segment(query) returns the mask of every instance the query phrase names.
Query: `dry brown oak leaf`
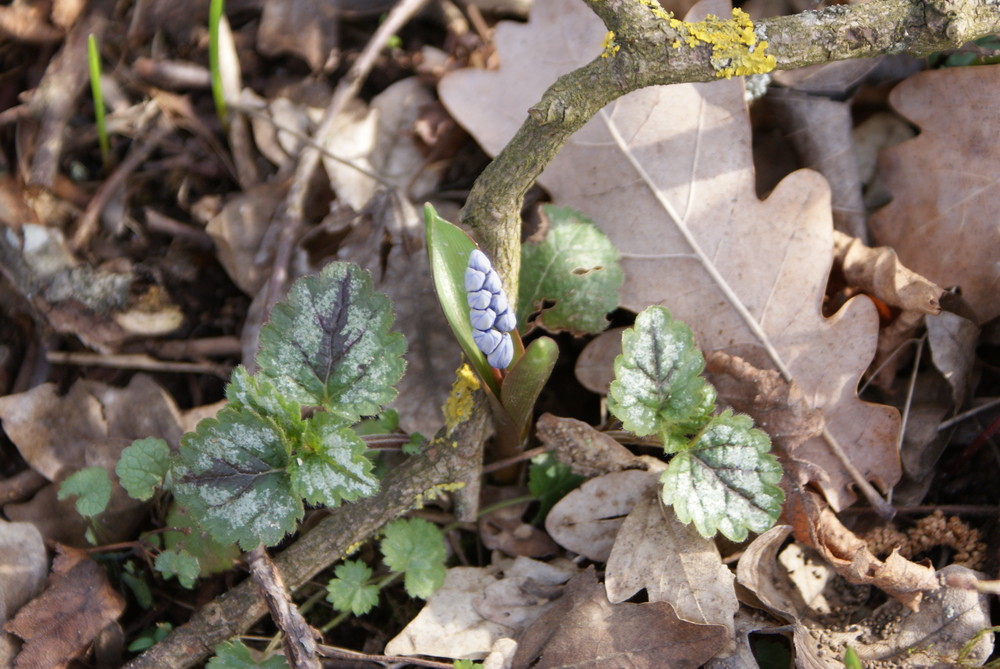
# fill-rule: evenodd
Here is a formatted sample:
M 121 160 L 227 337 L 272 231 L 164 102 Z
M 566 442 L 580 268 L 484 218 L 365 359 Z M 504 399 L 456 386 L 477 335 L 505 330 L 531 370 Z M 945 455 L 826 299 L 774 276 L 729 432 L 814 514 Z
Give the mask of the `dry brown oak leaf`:
M 872 217 L 871 229 L 878 244 L 894 247 L 905 266 L 945 287 L 958 285 L 982 323 L 1000 315 L 1000 217 L 1000 147 L 995 139 L 1000 132 L 1000 65 L 919 72 L 896 87 L 889 97 L 894 109 L 921 128 L 921 135 L 883 151 L 879 160 L 879 171 L 894 200 Z
M 815 437 L 800 446 L 794 456 L 827 473 L 818 483 L 836 510 L 855 501 L 852 480 L 828 444 L 835 440 L 862 476 L 885 490 L 900 479 L 900 467 L 895 444 L 900 424 L 896 409 L 864 403 L 856 395 L 857 382 L 874 355 L 879 321 L 873 304 L 866 297 L 854 298 L 830 319 L 822 317 L 820 307 L 831 263 L 832 233 L 829 187 L 819 174 L 805 170 L 792 173 L 762 203 L 755 194 L 749 122 L 740 79 L 640 89 L 608 105 L 570 140 L 539 178 L 558 203 L 574 207 L 596 221 L 620 251 L 626 277 L 620 304 L 636 312 L 652 304 L 662 304 L 693 329 L 703 350 L 769 348 L 770 363 L 799 385 L 812 407 L 823 411 L 829 438 Z M 491 153 L 497 153 L 515 132 L 530 108 L 559 76 L 599 56 L 606 29 L 579 0 L 552 0 L 536 4 L 528 24 L 500 23 L 494 36 L 501 63 L 499 71 L 460 71 L 445 77 L 440 86 L 442 100 L 456 119 Z M 700 3 L 686 20 L 698 20 L 706 14 L 729 15 L 727 5 Z

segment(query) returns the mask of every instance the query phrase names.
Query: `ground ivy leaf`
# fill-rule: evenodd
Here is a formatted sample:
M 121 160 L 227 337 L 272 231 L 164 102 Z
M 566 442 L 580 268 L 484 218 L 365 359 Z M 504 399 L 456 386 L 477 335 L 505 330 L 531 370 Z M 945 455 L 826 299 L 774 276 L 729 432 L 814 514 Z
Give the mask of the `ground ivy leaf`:
M 121 485 L 130 496 L 137 500 L 146 501 L 152 497 L 157 487 L 162 486 L 165 475 L 169 466 L 170 448 L 163 439 L 155 438 L 137 439 L 121 452 L 115 471 Z
M 686 443 L 686 435 L 693 434 L 704 424 L 713 409 L 716 396 L 715 389 L 700 376 L 704 366 L 704 358 L 695 345 L 692 332 L 686 325 L 673 319 L 666 308 L 652 305 L 637 316 L 634 326 L 623 333 L 622 352 L 614 361 L 615 378 L 610 387 L 608 407 L 612 414 L 621 420 L 625 428 L 639 436 L 657 433 L 664 438 L 664 446 L 668 452 L 674 452 Z
M 206 665 L 206 669 L 288 669 L 288 664 L 283 655 L 274 655 L 261 662 L 255 661 L 249 649 L 239 639 L 235 639 L 215 646 L 215 656 L 209 659 Z
M 261 375 L 252 375 L 241 365 L 234 370 L 229 383 L 226 388 L 226 397 L 232 406 L 247 408 L 263 416 L 268 416 L 275 420 L 289 439 L 294 440 L 301 435 L 304 425 L 300 404 L 282 395 L 267 378 Z
M 171 473 L 175 497 L 218 542 L 225 544 L 238 542 L 245 551 L 259 544 L 273 545 L 294 529 L 303 512 L 302 500 L 292 492 L 291 480 L 285 469 L 288 465 L 289 447 L 278 425 L 272 420 L 245 408 L 225 407 L 216 418 L 201 421 L 194 432 L 186 433 L 182 439 L 178 462 Z
M 159 553 L 155 560 L 154 567 L 166 578 L 176 577 L 179 583 L 186 589 L 193 589 L 201 570 L 198 559 L 193 555 L 184 549 L 174 550 L 167 549 Z
M 393 316 L 389 299 L 374 291 L 369 273 L 355 265 L 336 262 L 327 265 L 320 274 L 298 280 L 292 287 L 286 300 L 273 307 L 270 322 L 261 329 L 257 361 L 261 374 L 272 383 L 280 394 L 303 405 L 319 405 L 353 423 L 363 416 L 379 414 L 383 405 L 396 397 L 395 385 L 403 375 L 405 364 L 402 356 L 407 346 L 401 334 L 391 331 Z
M 543 204 L 542 211 L 550 224 L 547 236 L 537 243 L 529 239 L 522 247 L 522 261 L 520 275 L 517 320 L 526 325 L 531 313 L 540 309 L 544 301 L 555 301 L 554 306 L 542 310 L 534 323 L 554 332 L 567 331 L 577 334 L 602 332 L 607 326 L 606 314 L 618 307 L 618 295 L 623 279 L 618 253 L 605 234 L 588 218 L 569 208 Z
M 409 595 L 414 597 L 427 598 L 437 590 L 444 581 L 446 573 L 445 564 L 445 548 L 443 536 L 437 526 L 426 520 L 417 518 L 395 520 L 387 526 L 380 546 L 385 564 L 394 571 L 404 572 L 404 585 Z
M 328 594 L 327 599 L 337 611 L 350 612 L 358 616 L 366 614 L 377 605 L 379 597 L 379 587 L 368 583 L 372 576 L 372 570 L 362 562 L 353 560 L 348 560 L 335 568 L 335 578 L 330 579 L 327 586 Z
M 372 473 L 372 462 L 365 457 L 366 445 L 350 426 L 344 424 L 343 419 L 328 413 L 315 414 L 307 423 L 301 446 L 297 449 L 290 462 L 289 471 L 294 491 L 309 503 L 335 507 L 343 500 L 352 501 L 360 497 L 369 496 L 378 490 L 378 480 Z
M 753 423 L 749 417 L 727 411 L 713 418 L 688 449 L 674 456 L 661 478 L 663 503 L 673 506 L 677 516 L 684 524 L 693 522 L 701 535 L 709 539 L 719 531 L 733 542 L 744 541 L 749 531 L 760 533 L 770 528 L 780 513 L 784 496 L 778 485 L 783 471 L 775 457 L 769 453 L 770 439 L 765 433 L 752 427 Z
M 86 517 L 95 517 L 105 510 L 110 500 L 112 485 L 109 474 L 104 468 L 95 466 L 82 469 L 76 472 L 67 478 L 61 483 L 57 494 L 58 500 L 64 500 L 71 496 L 78 496 L 75 505 L 79 514 Z

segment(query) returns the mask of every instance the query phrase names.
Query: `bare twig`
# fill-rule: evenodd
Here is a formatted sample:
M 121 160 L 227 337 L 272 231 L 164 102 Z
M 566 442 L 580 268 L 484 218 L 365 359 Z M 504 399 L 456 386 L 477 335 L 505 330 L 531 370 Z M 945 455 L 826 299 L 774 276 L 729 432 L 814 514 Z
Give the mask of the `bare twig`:
M 270 278 L 267 285 L 264 312 L 268 313 L 273 305 L 280 299 L 287 280 L 287 272 L 297 229 L 301 223 L 310 181 L 320 159 L 320 153 L 308 144 L 302 151 L 284 206 L 279 207 L 272 225 L 279 225 L 276 249 Z M 330 134 L 336 120 L 351 99 L 356 96 L 389 38 L 395 33 L 422 7 L 426 0 L 400 0 L 381 24 L 348 72 L 339 83 L 319 125 L 313 135 L 317 138 L 322 138 Z
M 282 632 L 286 656 L 292 669 L 321 669 L 317 653 L 318 632 L 309 625 L 291 599 L 280 574 L 263 545 L 260 545 L 246 554 L 251 575 L 261 590 L 273 620 Z
M 85 211 L 71 240 L 70 245 L 73 250 L 78 250 L 85 246 L 97 231 L 101 212 L 114 194 L 124 183 L 127 177 L 133 173 L 149 156 L 156 147 L 164 140 L 171 130 L 171 125 L 161 116 L 158 120 L 155 128 L 148 138 L 136 141 L 127 156 L 109 177 L 102 182 Z

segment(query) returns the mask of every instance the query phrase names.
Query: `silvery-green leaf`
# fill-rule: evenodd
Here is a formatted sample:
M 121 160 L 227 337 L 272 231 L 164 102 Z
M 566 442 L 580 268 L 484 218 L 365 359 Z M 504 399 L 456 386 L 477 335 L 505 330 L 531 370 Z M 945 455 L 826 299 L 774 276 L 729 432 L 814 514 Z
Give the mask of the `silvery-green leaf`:
M 252 375 L 241 365 L 235 368 L 225 391 L 226 397 L 234 408 L 244 407 L 262 416 L 267 416 L 276 421 L 288 439 L 296 439 L 302 432 L 304 425 L 300 403 L 281 394 L 266 376 L 260 374 Z
M 720 532 L 729 539 L 741 543 L 750 531 L 760 533 L 770 528 L 780 513 L 784 495 L 778 485 L 782 475 L 781 466 L 770 452 L 770 439 L 765 433 L 752 427 L 753 423 L 748 416 L 734 414 L 728 410 L 718 416 L 714 416 L 689 448 L 676 454 L 661 477 L 663 502 L 673 506 L 678 518 L 685 523 L 693 523 L 702 536 L 709 538 Z
M 293 491 L 287 470 L 290 446 L 276 422 L 245 408 L 225 407 L 216 418 L 202 420 L 194 431 L 182 437 L 178 462 L 172 470 L 173 491 L 178 502 L 188 508 L 215 540 L 225 544 L 238 542 L 245 551 L 260 544 L 273 545 L 294 529 L 303 512 L 302 501 Z
M 348 426 L 331 414 L 316 414 L 308 421 L 301 445 L 292 457 L 289 467 L 293 490 L 308 503 L 336 507 L 342 500 L 352 501 L 358 498 L 374 494 L 378 488 L 378 481 L 372 472 L 372 463 L 365 455 L 365 442 Z
M 621 420 L 625 428 L 640 436 L 660 434 L 668 452 L 673 452 L 685 442 L 684 436 L 698 430 L 713 410 L 716 396 L 715 389 L 701 377 L 705 359 L 694 344 L 692 331 L 681 322 L 673 320 L 668 310 L 659 306 L 651 306 L 639 314 L 633 327 L 625 331 L 622 338 L 622 354 L 616 357 L 614 365 L 615 378 L 610 387 L 608 407 L 612 414 Z
M 405 341 L 400 334 L 392 331 L 393 315 L 389 299 L 373 290 L 371 276 L 364 270 L 348 263 L 330 263 L 317 275 L 298 280 L 292 287 L 287 298 L 272 309 L 270 322 L 260 330 L 260 348 L 257 359 L 261 375 L 271 382 L 280 394 L 303 405 L 320 405 L 354 423 L 362 416 L 378 414 L 383 406 L 397 396 L 394 387 L 404 372 Z
M 547 301 L 554 302 L 553 306 L 543 309 L 534 322 L 551 331 L 570 331 L 576 333 L 599 333 L 607 327 L 606 314 L 618 307 L 618 293 L 623 281 L 618 252 L 605 235 L 591 220 L 568 208 L 545 205 L 541 209 L 551 224 L 547 236 L 540 242 L 529 241 L 523 244 L 517 319 L 522 324 Z

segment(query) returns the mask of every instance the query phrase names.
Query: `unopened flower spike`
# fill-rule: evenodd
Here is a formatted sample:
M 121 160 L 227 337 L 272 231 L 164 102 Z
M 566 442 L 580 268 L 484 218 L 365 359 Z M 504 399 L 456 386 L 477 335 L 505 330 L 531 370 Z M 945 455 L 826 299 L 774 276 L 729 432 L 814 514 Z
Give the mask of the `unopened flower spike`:
M 470 313 L 470 321 L 473 331 L 473 338 L 477 346 L 487 357 L 488 364 L 497 369 L 506 369 L 511 363 L 513 356 L 513 345 L 510 333 L 516 326 L 516 317 L 509 307 L 499 276 L 484 253 L 475 248 L 471 253 L 465 275 L 465 285 Z

